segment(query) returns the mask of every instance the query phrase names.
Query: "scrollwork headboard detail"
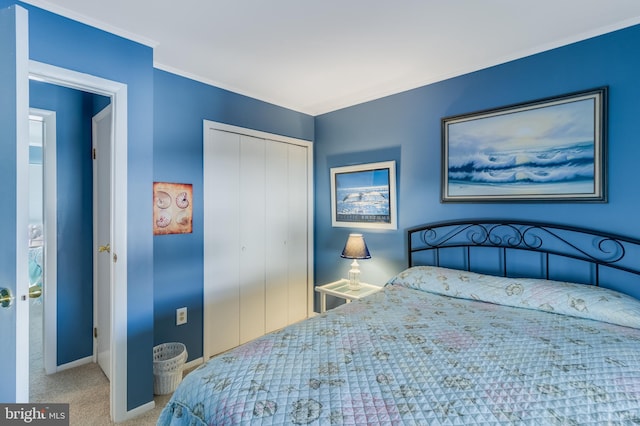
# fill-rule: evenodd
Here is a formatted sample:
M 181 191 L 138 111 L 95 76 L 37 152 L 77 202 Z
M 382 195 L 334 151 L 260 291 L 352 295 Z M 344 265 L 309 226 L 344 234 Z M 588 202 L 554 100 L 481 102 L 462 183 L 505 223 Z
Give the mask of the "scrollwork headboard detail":
M 502 276 L 522 276 L 578 282 L 613 288 L 620 287 L 620 280 L 633 280 L 622 285 L 626 287 L 632 283 L 638 290 L 636 297 L 640 296 L 640 240 L 589 229 L 547 223 L 503 220 L 465 220 L 428 224 L 408 230 L 408 252 L 409 266 L 424 265 L 445 266 Z

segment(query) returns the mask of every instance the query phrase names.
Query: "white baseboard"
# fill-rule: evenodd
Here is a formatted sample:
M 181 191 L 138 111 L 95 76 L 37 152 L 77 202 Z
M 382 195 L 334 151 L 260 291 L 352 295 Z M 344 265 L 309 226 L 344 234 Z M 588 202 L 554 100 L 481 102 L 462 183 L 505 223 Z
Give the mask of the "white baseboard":
M 155 408 L 155 401 L 153 400 L 143 405 L 137 407 L 132 410 L 128 410 L 126 414 L 126 420 L 130 420 L 143 414 Z
M 135 418 L 155 408 L 155 401 L 153 400 L 145 404 L 137 407 L 132 410 L 127 411 L 125 420 L 130 420 Z M 198 366 L 203 363 L 203 358 L 201 357 L 184 364 L 184 371 Z
M 93 362 L 93 355 L 88 357 L 87 357 L 73 361 L 72 362 L 57 366 L 55 372 L 59 372 L 73 368 L 83 365 L 88 364 Z

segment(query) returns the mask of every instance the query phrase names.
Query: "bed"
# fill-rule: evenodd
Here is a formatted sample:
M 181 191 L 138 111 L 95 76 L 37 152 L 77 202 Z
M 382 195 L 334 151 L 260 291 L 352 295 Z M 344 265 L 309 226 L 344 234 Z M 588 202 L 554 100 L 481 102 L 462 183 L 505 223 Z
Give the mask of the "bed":
M 295 424 L 381 424 L 390 425 L 419 424 L 640 424 L 640 252 L 640 241 L 583 229 L 545 224 L 495 220 L 445 222 L 423 226 L 407 231 L 409 267 L 391 278 L 383 290 L 258 339 L 213 358 L 186 376 L 161 413 L 158 425 Z

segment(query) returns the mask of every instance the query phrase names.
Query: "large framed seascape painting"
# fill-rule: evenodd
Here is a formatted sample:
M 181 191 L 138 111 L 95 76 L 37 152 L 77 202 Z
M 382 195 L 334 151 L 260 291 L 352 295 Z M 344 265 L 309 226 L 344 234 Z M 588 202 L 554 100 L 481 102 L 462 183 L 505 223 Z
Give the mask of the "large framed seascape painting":
M 559 201 L 606 202 L 606 129 L 607 87 L 594 89 L 481 112 L 442 118 L 442 177 L 441 202 L 470 202 Z
M 396 196 L 396 180 L 395 161 L 382 162 L 332 168 L 330 169 L 331 181 L 331 196 L 332 226 L 337 227 L 387 229 L 397 229 Z

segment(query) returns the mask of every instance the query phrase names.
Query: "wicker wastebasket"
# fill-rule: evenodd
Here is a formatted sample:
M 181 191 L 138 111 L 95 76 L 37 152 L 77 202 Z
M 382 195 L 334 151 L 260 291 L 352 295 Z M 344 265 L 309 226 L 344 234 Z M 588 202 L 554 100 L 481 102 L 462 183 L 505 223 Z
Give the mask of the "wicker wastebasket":
M 184 344 L 175 342 L 161 344 L 153 348 L 153 352 L 154 394 L 159 395 L 163 395 L 171 393 L 177 388 L 182 379 L 183 370 L 187 357 L 187 351 Z

